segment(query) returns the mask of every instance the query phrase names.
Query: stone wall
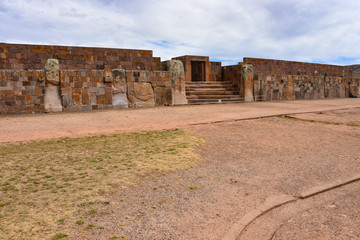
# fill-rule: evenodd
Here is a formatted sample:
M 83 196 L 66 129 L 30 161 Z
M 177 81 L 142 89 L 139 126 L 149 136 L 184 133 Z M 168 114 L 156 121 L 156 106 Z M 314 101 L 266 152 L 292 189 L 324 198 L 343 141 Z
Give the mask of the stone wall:
M 254 75 L 274 74 L 277 75 L 310 75 L 308 76 L 317 75 L 326 75 L 330 77 L 353 77 L 352 66 L 343 66 L 333 65 L 319 64 L 299 62 L 292 61 L 274 60 L 269 59 L 249 58 L 244 58 L 243 61 L 244 64 L 249 64 L 253 65 L 254 69 Z
M 134 107 L 150 107 L 162 105 L 171 105 L 186 104 L 185 85 L 185 77 L 182 63 L 179 61 L 168 61 L 167 66 L 168 71 L 126 70 L 122 69 L 104 70 L 59 70 L 56 66 L 57 60 L 49 59 L 44 70 L 25 70 L 21 71 L 11 70 L 0 70 L 0 114 L 11 114 L 68 111 L 82 111 L 102 109 L 114 109 Z
M 353 67 L 353 77 L 356 78 L 360 78 L 360 65 L 355 65 L 351 66 Z
M 357 96 L 355 97 L 360 98 L 360 78 L 356 77 L 357 78 L 352 77 L 354 78 L 347 78 L 349 93 L 349 97 L 352 97 Z
M 120 69 L 111 71 L 101 70 L 93 70 L 89 71 L 83 70 L 78 71 L 74 70 L 65 70 L 61 71 L 61 97 L 64 111 L 90 110 L 105 109 L 113 109 L 133 107 L 151 107 L 161 105 L 172 105 L 171 92 L 172 87 L 171 82 L 171 72 L 167 71 L 153 71 L 131 70 L 124 70 Z
M 209 62 L 210 67 L 209 68 L 209 81 L 222 81 L 222 69 L 221 62 Z
M 359 79 L 352 78 L 334 77 L 299 75 L 266 75 L 254 76 L 254 95 L 255 101 L 291 100 L 302 99 L 340 98 L 350 97 L 350 92 L 352 95 L 360 97 L 359 88 Z
M 11 44 L 0 43 L 0 69 L 17 70 L 43 69 L 46 63 L 47 59 L 58 59 L 60 64 L 60 69 L 66 69 L 109 70 L 114 69 L 137 70 L 160 70 L 160 58 L 154 58 L 151 50 L 146 50 L 117 49 L 107 48 L 76 47 L 62 46 L 38 45 Z
M 240 65 L 236 65 L 226 66 L 222 67 L 222 75 L 223 81 L 228 81 L 232 83 L 238 87 L 239 89 L 239 98 L 240 98 L 244 99 L 245 85 L 244 79 L 242 77 L 242 65 L 238 64 Z
M 22 71 L 0 70 L 0 114 L 9 113 L 39 113 L 45 111 L 44 106 L 45 83 L 44 82 L 45 76 L 45 72 L 42 70 Z

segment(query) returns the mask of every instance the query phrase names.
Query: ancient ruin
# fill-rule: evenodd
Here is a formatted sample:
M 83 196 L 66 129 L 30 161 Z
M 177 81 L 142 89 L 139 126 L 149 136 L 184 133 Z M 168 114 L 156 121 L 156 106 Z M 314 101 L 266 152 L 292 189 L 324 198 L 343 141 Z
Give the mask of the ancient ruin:
M 242 62 L 232 66 L 221 66 L 221 62 L 211 62 L 207 56 L 186 56 L 176 57 L 169 61 L 161 62 L 160 58 L 154 57 L 152 51 L 141 50 L 79 47 L 13 44 L 0 43 L 0 114 L 11 114 L 74 111 L 84 111 L 102 109 L 113 109 L 137 107 L 150 107 L 164 105 L 201 104 L 235 102 L 333 98 L 360 97 L 359 81 L 360 77 L 358 66 L 342 66 L 253 58 L 244 58 Z

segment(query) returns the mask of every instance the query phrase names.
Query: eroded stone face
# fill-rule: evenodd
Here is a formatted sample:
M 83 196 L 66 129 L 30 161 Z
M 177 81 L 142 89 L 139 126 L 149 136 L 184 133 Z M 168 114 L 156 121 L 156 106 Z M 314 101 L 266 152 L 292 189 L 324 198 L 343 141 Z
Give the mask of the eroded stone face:
M 183 63 L 179 60 L 169 60 L 171 61 L 167 61 L 167 70 L 171 72 L 176 73 L 182 75 L 180 74 L 184 74 L 184 70 Z
M 45 67 L 45 76 L 46 82 L 57 86 L 60 84 L 59 71 L 59 61 L 56 59 L 48 59 L 46 64 Z
M 245 64 L 243 65 L 242 66 L 242 72 L 243 76 L 246 76 L 250 74 L 253 75 L 253 66 L 249 64 Z
M 154 96 L 154 92 L 152 87 L 150 83 L 134 82 L 128 82 L 128 94 L 129 104 L 133 107 L 154 107 L 155 105 Z

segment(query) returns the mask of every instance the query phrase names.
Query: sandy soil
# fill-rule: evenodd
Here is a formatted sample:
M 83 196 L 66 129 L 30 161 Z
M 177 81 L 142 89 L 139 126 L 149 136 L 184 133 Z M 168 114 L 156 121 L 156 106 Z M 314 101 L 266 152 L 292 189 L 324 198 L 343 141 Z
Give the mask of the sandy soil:
M 182 128 L 206 140 L 206 144 L 197 151 L 203 160 L 198 166 L 186 171 L 181 171 L 155 177 L 135 187 L 127 189 L 114 189 L 113 194 L 106 196 L 110 204 L 101 206 L 98 213 L 85 220 L 85 225 L 67 229 L 72 239 L 108 239 L 116 236 L 120 239 L 221 239 L 236 221 L 253 209 L 264 202 L 267 197 L 276 194 L 296 195 L 307 188 L 332 181 L 337 178 L 354 174 L 360 172 L 360 127 L 341 125 L 331 125 L 289 120 L 276 117 L 249 120 L 233 121 L 249 118 L 281 114 L 336 110 L 326 115 L 330 121 L 335 121 L 330 114 L 337 115 L 336 120 L 347 122 L 353 119 L 360 119 L 360 101 L 356 99 L 278 102 L 165 108 L 85 113 L 57 114 L 0 118 L 0 141 L 7 142 L 66 136 L 78 136 L 86 134 L 109 133 L 121 130 L 136 130 L 174 128 Z M 293 227 L 285 224 L 282 229 L 277 232 L 276 239 L 290 239 L 281 235 Z M 304 219 L 302 226 L 296 215 L 291 215 L 293 223 L 299 222 L 299 226 L 309 227 Z M 360 202 L 359 193 L 351 196 L 352 201 Z M 342 192 L 345 195 L 334 204 L 341 205 L 347 194 Z M 354 215 L 354 223 L 359 223 L 359 215 Z M 335 224 L 344 224 L 347 228 L 348 221 L 339 221 Z M 310 239 L 311 235 L 306 235 L 297 239 Z M 93 228 L 87 228 L 87 224 L 94 224 Z M 338 109 L 350 108 L 339 113 Z M 343 204 L 350 208 L 352 204 Z

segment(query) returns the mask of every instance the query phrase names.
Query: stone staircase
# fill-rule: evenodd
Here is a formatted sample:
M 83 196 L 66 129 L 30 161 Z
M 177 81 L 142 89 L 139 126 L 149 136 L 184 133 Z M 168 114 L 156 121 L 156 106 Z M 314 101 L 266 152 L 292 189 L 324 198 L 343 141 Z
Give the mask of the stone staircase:
M 186 82 L 186 93 L 188 104 L 196 105 L 197 104 L 208 104 L 229 103 L 233 103 L 242 102 L 245 100 L 239 96 L 239 89 L 237 85 L 226 81 L 220 82 Z

